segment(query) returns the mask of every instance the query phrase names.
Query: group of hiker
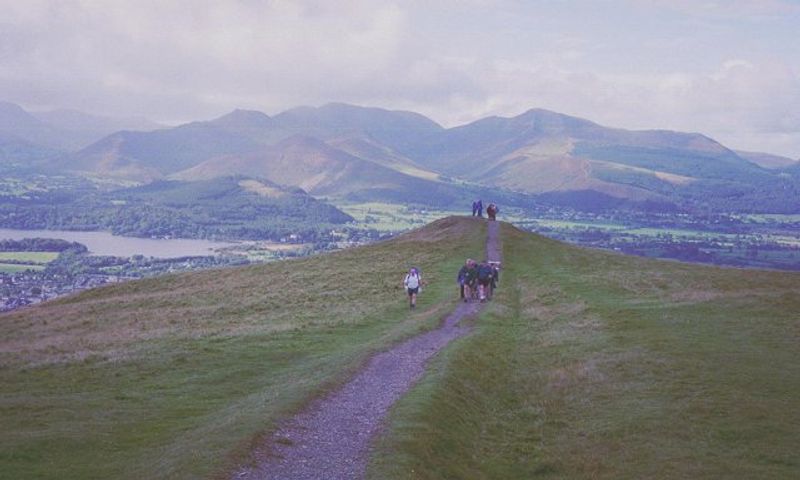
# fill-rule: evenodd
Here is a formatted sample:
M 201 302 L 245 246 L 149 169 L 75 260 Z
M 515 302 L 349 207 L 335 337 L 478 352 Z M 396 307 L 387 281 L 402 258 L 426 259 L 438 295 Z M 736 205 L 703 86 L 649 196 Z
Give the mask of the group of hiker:
M 500 266 L 499 262 L 492 262 L 485 260 L 478 262 L 472 259 L 468 259 L 458 272 L 457 279 L 460 291 L 460 298 L 465 302 L 478 301 L 482 303 L 491 300 L 499 280 Z M 406 275 L 403 282 L 409 301 L 409 306 L 412 310 L 416 307 L 417 296 L 421 291 L 423 284 L 421 273 L 416 267 L 412 267 Z
M 472 202 L 472 216 L 483 217 L 483 203 L 481 199 L 479 199 Z M 491 203 L 486 207 L 486 212 L 489 219 L 493 221 L 496 220 L 496 216 L 499 211 L 499 209 L 495 203 Z
M 465 302 L 476 300 L 483 302 L 490 301 L 499 280 L 499 262 L 490 262 L 486 260 L 479 262 L 471 259 L 467 259 L 464 266 L 460 269 L 457 276 L 460 292 L 460 298 Z M 412 267 L 405 276 L 403 284 L 409 300 L 409 306 L 412 310 L 416 307 L 417 296 L 421 291 L 423 283 L 420 271 L 416 267 Z M 479 198 L 472 203 L 472 216 L 483 217 L 483 204 Z M 490 203 L 486 210 L 489 220 L 494 221 L 499 210 L 496 204 Z
M 473 300 L 478 300 L 483 303 L 491 299 L 499 281 L 499 263 L 486 261 L 478 262 L 471 259 L 467 259 L 464 266 L 462 266 L 457 275 L 457 281 L 460 287 L 460 298 L 465 302 L 469 302 Z

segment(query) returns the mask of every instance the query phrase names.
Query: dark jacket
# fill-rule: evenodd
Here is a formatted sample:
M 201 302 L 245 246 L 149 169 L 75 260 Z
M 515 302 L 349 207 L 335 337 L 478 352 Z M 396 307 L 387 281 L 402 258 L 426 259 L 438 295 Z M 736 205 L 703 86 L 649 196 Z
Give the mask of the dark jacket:
M 468 270 L 468 268 L 466 265 L 462 266 L 458 273 L 457 278 L 457 282 L 462 285 L 466 283 L 466 279 Z

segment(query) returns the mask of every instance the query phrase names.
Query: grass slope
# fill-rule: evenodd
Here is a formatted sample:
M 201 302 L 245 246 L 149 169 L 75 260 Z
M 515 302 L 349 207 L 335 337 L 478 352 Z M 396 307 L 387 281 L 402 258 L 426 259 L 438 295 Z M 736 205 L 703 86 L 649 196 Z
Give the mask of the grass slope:
M 199 478 L 225 474 L 235 462 L 244 461 L 253 443 L 277 421 L 346 378 L 373 352 L 416 332 L 432 327 L 453 306 L 453 277 L 465 257 L 482 253 L 485 233 L 482 222 L 450 218 L 384 243 L 296 261 L 162 277 L 97 289 L 0 317 L 0 472 L 4 478 Z M 411 265 L 420 266 L 430 285 L 421 297 L 420 309 L 409 314 L 400 285 L 403 272 Z
M 506 268 L 496 300 L 476 324 L 476 333 L 454 345 L 435 361 L 426 379 L 395 407 L 388 431 L 371 466 L 370 478 L 471 478 L 799 478 L 800 412 L 796 407 L 800 389 L 800 325 L 797 314 L 800 308 L 797 274 L 707 267 L 621 256 L 568 246 L 504 226 L 503 237 Z

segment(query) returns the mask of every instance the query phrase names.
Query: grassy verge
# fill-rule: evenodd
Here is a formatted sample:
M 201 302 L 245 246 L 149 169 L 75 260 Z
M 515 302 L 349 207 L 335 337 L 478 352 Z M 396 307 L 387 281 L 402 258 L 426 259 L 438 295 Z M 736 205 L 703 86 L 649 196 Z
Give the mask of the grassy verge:
M 9 478 L 195 478 L 223 474 L 233 463 L 245 459 L 252 442 L 281 418 L 348 376 L 372 352 L 435 324 L 453 303 L 454 276 L 464 258 L 482 251 L 485 232 L 480 223 L 464 219 L 447 219 L 383 244 L 300 260 L 163 277 L 101 288 L 0 317 L 0 473 Z M 430 283 L 414 313 L 408 312 L 401 286 L 403 272 L 411 265 L 419 266 Z
M 800 339 L 798 274 L 717 268 L 647 260 L 570 247 L 506 227 L 503 231 L 506 271 L 495 301 L 478 323 L 475 334 L 457 343 L 436 360 L 427 378 L 394 408 L 388 434 L 382 439 L 370 470 L 371 478 L 797 478 L 800 474 L 800 411 L 795 407 L 800 393 Z

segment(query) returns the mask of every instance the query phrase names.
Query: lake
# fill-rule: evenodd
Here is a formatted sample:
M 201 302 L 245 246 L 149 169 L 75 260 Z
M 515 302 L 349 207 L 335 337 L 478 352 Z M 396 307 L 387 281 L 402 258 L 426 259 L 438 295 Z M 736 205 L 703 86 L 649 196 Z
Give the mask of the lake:
M 38 230 L 0 229 L 0 239 L 49 238 L 61 239 L 86 245 L 92 255 L 110 255 L 124 257 L 128 257 L 138 254 L 148 257 L 165 258 L 212 255 L 219 249 L 231 246 L 236 244 L 228 242 L 217 242 L 204 240 L 184 239 L 153 239 L 119 236 L 115 236 L 108 232 L 98 231 L 85 232 L 81 231 Z

